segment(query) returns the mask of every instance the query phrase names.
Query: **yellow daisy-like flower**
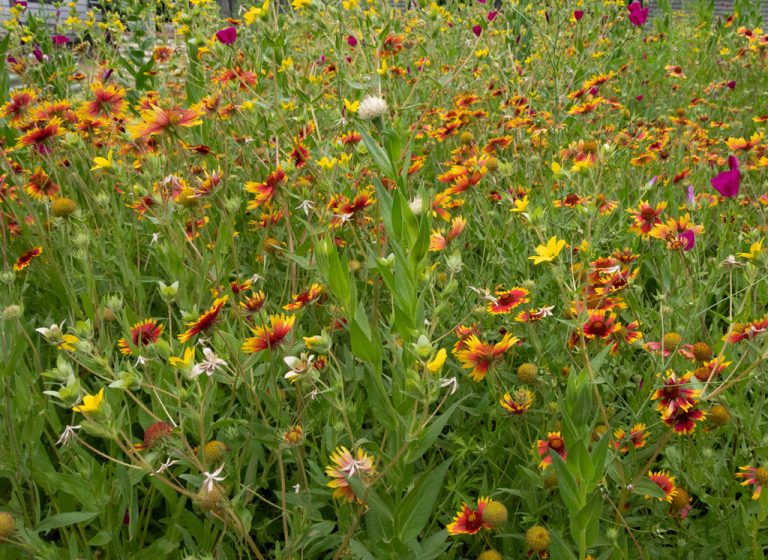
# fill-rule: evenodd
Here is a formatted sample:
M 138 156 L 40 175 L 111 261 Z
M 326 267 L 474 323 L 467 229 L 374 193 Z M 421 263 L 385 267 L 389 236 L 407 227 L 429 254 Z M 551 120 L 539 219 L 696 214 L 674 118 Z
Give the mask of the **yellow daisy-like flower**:
M 548 240 L 547 245 L 540 245 L 535 248 L 537 255 L 528 258 L 529 260 L 533 260 L 535 265 L 545 262 L 549 262 L 554 260 L 565 246 L 566 242 L 563 240 L 559 240 L 554 236 Z
M 104 389 L 102 388 L 97 395 L 87 395 L 83 397 L 83 404 L 73 407 L 73 411 L 85 414 L 89 413 L 100 412 L 104 397 Z

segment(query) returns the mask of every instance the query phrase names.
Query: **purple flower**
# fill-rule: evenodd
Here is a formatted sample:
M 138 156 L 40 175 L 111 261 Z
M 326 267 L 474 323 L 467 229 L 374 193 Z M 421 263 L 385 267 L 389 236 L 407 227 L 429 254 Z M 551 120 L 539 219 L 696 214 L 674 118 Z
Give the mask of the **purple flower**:
M 641 27 L 645 25 L 649 12 L 649 8 L 647 7 L 643 8 L 641 2 L 637 1 L 630 3 L 627 8 L 629 12 L 628 16 L 629 20 L 633 25 L 637 27 Z
M 695 202 L 695 194 L 693 185 L 688 185 L 687 190 L 687 201 L 689 205 L 693 205 Z
M 33 56 L 35 57 L 38 62 L 43 62 L 44 58 L 42 51 L 39 46 L 40 45 L 35 45 L 35 46 L 32 52 Z
M 477 0 L 479 3 L 484 4 L 485 4 L 487 0 Z
M 573 13 L 574 20 L 578 22 L 579 21 L 583 18 L 584 14 L 584 11 L 582 10 L 574 10 Z
M 236 41 L 237 37 L 237 32 L 235 27 L 229 27 L 220 30 L 216 32 L 216 37 L 219 42 L 225 45 L 231 45 Z
M 17 64 L 18 62 L 18 61 L 15 57 L 11 56 L 8 56 L 7 59 L 6 59 L 9 64 Z
M 476 37 L 480 37 L 480 36 L 482 32 L 482 26 L 478 25 L 476 25 L 472 27 L 472 31 Z
M 14 3 L 15 6 L 19 6 L 25 9 L 29 6 L 28 5 L 27 1 L 23 0 L 16 0 Z
M 349 46 L 354 48 L 358 44 L 358 40 L 352 35 L 349 35 L 347 38 L 347 42 Z
M 684 251 L 689 251 L 693 249 L 695 245 L 695 234 L 692 230 L 688 229 L 679 234 L 679 237 L 683 239 L 687 243 L 683 248 Z
M 726 83 L 726 85 L 727 87 L 732 90 L 735 89 L 736 85 L 736 81 L 735 80 L 731 80 Z
M 104 73 L 102 77 L 102 82 L 106 82 L 111 76 L 113 73 L 113 69 L 109 68 Z
M 728 157 L 729 171 L 722 172 L 715 177 L 711 179 L 711 183 L 714 189 L 718 191 L 723 197 L 730 198 L 734 198 L 738 196 L 740 185 L 740 177 L 739 164 L 738 159 L 732 155 Z
M 63 35 L 52 35 L 51 39 L 54 45 L 61 45 L 66 44 L 70 42 L 70 40 L 67 36 Z

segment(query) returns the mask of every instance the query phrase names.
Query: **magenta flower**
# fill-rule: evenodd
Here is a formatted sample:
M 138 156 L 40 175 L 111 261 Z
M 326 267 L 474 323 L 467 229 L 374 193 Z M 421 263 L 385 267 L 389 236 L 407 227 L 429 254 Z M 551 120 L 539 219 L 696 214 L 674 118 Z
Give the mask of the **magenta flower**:
M 689 251 L 693 249 L 695 245 L 695 234 L 693 230 L 688 229 L 679 234 L 679 239 L 685 240 L 686 244 L 683 248 L 684 251 Z
M 573 16 L 574 18 L 577 22 L 581 20 L 582 19 L 584 15 L 584 11 L 582 10 L 574 10 L 573 12 Z
M 51 38 L 54 45 L 61 45 L 69 43 L 70 41 L 68 37 L 64 35 L 53 35 Z
M 480 25 L 476 25 L 472 27 L 472 32 L 476 35 L 474 36 L 480 37 L 480 36 L 482 32 L 482 26 Z
M 489 11 L 488 15 L 487 16 L 488 21 L 491 22 L 497 17 L 498 13 L 497 11 Z
M 358 40 L 353 36 L 355 35 L 349 35 L 347 38 L 347 42 L 349 46 L 354 48 L 358 44 Z
M 732 90 L 735 89 L 736 85 L 736 81 L 735 80 L 731 80 L 726 83 L 726 85 L 727 87 Z
M 227 27 L 216 32 L 216 37 L 219 42 L 225 45 L 231 45 L 236 41 L 237 37 L 237 32 L 235 27 Z
M 711 179 L 711 183 L 714 189 L 718 191 L 723 197 L 730 198 L 734 198 L 738 195 L 740 187 L 740 177 L 739 164 L 738 159 L 732 155 L 728 157 L 729 171 L 722 172 L 715 177 Z
M 44 56 L 42 51 L 39 46 L 40 45 L 35 45 L 35 46 L 32 52 L 33 55 L 38 62 L 43 62 L 44 60 Z
M 641 27 L 645 25 L 649 12 L 649 7 L 643 7 L 640 1 L 636 1 L 629 4 L 627 8 L 629 12 L 628 16 L 630 21 L 633 25 L 637 27 Z

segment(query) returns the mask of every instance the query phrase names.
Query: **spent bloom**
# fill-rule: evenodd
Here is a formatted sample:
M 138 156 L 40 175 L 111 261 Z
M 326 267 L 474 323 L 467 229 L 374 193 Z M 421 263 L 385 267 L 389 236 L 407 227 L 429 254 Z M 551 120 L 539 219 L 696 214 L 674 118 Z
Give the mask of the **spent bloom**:
M 331 488 L 334 488 L 333 497 L 341 498 L 349 502 L 356 500 L 358 503 L 362 503 L 361 498 L 356 496 L 349 484 L 349 477 L 354 476 L 361 478 L 371 475 L 375 472 L 374 462 L 373 458 L 365 453 L 362 449 L 358 448 L 356 458 L 348 449 L 343 446 L 339 446 L 331 456 L 332 465 L 326 467 L 326 475 L 333 479 L 326 485 Z
M 358 111 L 358 116 L 364 120 L 372 120 L 384 116 L 388 109 L 387 102 L 382 97 L 374 96 L 366 96 L 361 102 Z

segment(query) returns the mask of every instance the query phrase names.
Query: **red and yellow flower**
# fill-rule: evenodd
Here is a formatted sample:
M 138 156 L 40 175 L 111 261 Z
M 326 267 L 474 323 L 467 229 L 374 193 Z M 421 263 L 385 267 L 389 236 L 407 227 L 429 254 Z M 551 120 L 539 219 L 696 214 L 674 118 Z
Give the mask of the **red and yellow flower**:
M 489 314 L 496 315 L 507 314 L 520 305 L 524 303 L 528 303 L 530 300 L 528 296 L 530 292 L 526 289 L 521 287 L 514 287 L 508 290 L 497 289 L 495 293 L 495 297 L 488 303 L 486 308 Z
M 516 390 L 514 394 L 506 393 L 500 401 L 501 406 L 511 415 L 520 415 L 526 412 L 532 405 L 534 396 L 530 390 L 523 388 Z
M 758 500 L 760 497 L 762 489 L 768 482 L 768 469 L 762 467 L 744 466 L 739 468 L 742 472 L 737 473 L 736 476 L 745 480 L 740 484 L 743 486 L 752 485 L 754 488 L 752 496 L 752 500 Z
M 264 325 L 252 329 L 254 336 L 247 339 L 242 346 L 242 350 L 246 353 L 254 353 L 274 349 L 282 345 L 286 337 L 292 329 L 297 316 L 287 316 L 283 314 L 269 316 L 270 326 Z
M 43 250 L 41 246 L 36 246 L 31 249 L 20 255 L 16 261 L 13 266 L 14 271 L 20 272 L 29 266 L 34 259 L 38 257 L 42 254 Z
M 663 497 L 658 497 L 659 501 L 664 501 L 671 502 L 676 490 L 675 481 L 675 477 L 670 476 L 669 471 L 648 471 L 648 478 L 664 492 L 665 496 Z
M 614 431 L 614 440 L 613 444 L 614 448 L 622 453 L 628 453 L 630 447 L 636 450 L 645 446 L 647 437 L 646 425 L 642 423 L 638 423 L 633 426 L 628 435 L 622 427 Z
M 567 457 L 565 442 L 560 432 L 549 432 L 546 439 L 541 439 L 537 441 L 536 448 L 538 454 L 541 459 L 538 467 L 543 470 L 552 464 L 552 457 L 550 454 L 550 450 L 554 451 L 565 460 Z
M 476 508 L 471 508 L 465 502 L 462 506 L 462 509 L 456 514 L 452 522 L 447 525 L 447 530 L 450 535 L 470 534 L 476 534 L 484 529 L 489 530 L 493 528 L 491 524 L 483 518 L 483 511 L 492 500 L 487 497 L 479 497 Z
M 157 342 L 163 331 L 163 326 L 153 319 L 147 319 L 133 325 L 130 330 L 130 341 L 124 337 L 118 340 L 119 351 L 124 355 L 129 355 L 145 346 L 148 346 Z
M 506 333 L 502 340 L 493 345 L 481 341 L 475 334 L 471 334 L 463 343 L 463 348 L 458 351 L 454 351 L 455 355 L 464 369 L 471 369 L 470 375 L 473 380 L 477 382 L 482 381 L 487 374 L 491 366 L 500 360 L 504 353 L 520 340 L 508 333 Z
M 188 341 L 198 334 L 207 331 L 215 325 L 219 314 L 228 300 L 228 295 L 215 299 L 211 307 L 201 315 L 194 321 L 186 323 L 188 329 L 184 332 L 178 335 L 179 341 L 183 343 Z

